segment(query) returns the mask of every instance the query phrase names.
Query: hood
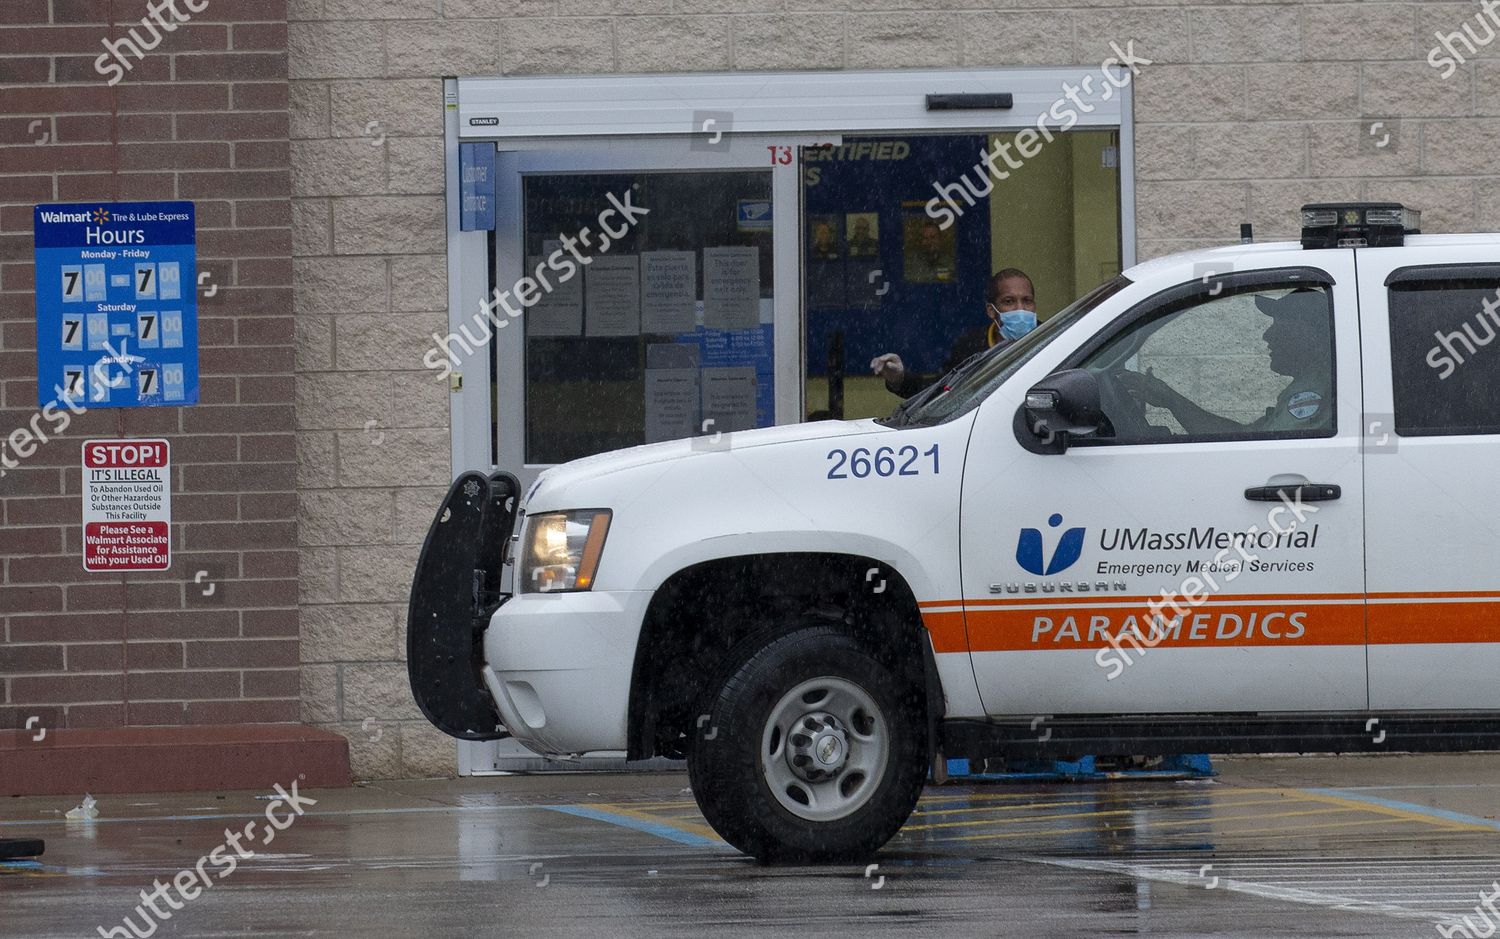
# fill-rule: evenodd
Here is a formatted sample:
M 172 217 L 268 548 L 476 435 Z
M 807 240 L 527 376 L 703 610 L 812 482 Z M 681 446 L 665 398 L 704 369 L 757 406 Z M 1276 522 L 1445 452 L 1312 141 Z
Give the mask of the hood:
M 831 439 L 880 432 L 889 430 L 871 419 L 852 421 L 820 421 L 725 433 L 716 440 L 714 435 L 675 440 L 612 451 L 576 460 L 545 470 L 537 480 L 532 494 L 585 479 L 593 478 L 624 470 L 675 460 L 707 456 L 728 451 L 818 439 Z

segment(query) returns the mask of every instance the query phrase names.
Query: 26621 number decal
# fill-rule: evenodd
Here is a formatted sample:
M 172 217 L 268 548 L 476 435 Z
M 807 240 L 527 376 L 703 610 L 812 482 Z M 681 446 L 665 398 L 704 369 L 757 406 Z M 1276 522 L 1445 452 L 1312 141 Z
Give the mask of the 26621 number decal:
M 925 451 L 919 451 L 918 447 L 909 445 L 897 448 L 887 446 L 877 448 L 873 452 L 867 448 L 857 448 L 851 451 L 836 449 L 829 451 L 827 458 L 832 464 L 827 473 L 827 479 L 860 479 L 869 477 L 914 476 L 921 475 L 930 458 L 930 471 L 936 475 L 939 471 L 939 447 L 936 443 Z

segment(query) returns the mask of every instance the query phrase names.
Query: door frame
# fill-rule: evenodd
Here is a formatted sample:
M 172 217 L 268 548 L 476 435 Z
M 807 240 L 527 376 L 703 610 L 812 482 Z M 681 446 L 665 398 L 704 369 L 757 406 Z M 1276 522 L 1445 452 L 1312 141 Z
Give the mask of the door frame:
M 678 154 L 707 153 L 713 137 L 703 129 L 710 119 L 730 137 L 751 136 L 825 142 L 841 134 L 1001 132 L 1020 130 L 1042 122 L 1061 130 L 1059 121 L 1044 118 L 1070 85 L 1090 110 L 1075 108 L 1068 129 L 1110 129 L 1119 133 L 1121 267 L 1137 263 L 1134 82 L 1104 94 L 1077 93 L 1085 77 L 1097 78 L 1100 65 L 1065 67 L 447 78 L 443 83 L 448 255 L 448 329 L 455 335 L 487 298 L 491 275 L 488 231 L 462 231 L 459 144 L 491 140 L 501 152 L 597 148 L 610 152 L 631 141 L 675 141 Z M 450 450 L 453 476 L 469 468 L 497 469 L 489 350 L 457 355 L 463 384 L 450 393 Z M 801 411 L 783 409 L 781 387 L 796 387 L 800 403 L 802 378 L 801 287 L 798 283 L 795 329 L 776 328 L 777 423 L 801 420 Z M 1012 107 L 1002 110 L 930 109 L 928 95 L 960 93 L 1010 94 Z M 777 228 L 776 278 L 801 274 L 800 232 L 784 239 Z M 796 338 L 798 352 L 788 356 L 780 343 Z M 773 196 L 783 205 L 800 207 L 800 188 L 795 202 L 781 201 L 779 185 Z M 798 159 L 788 175 L 794 184 L 802 169 Z M 782 289 L 776 296 L 779 303 L 793 295 Z
M 1078 89 L 1086 76 L 1099 77 L 1099 64 L 1058 67 L 633 75 L 453 77 L 443 79 L 443 104 L 446 189 L 448 331 L 455 336 L 488 297 L 492 280 L 491 232 L 462 230 L 460 144 L 491 140 L 502 154 L 592 148 L 607 155 L 631 141 L 674 142 L 678 155 L 699 152 L 683 145 L 705 133 L 705 121 L 714 120 L 728 135 L 773 139 L 782 146 L 795 142 L 826 143 L 843 134 L 1015 132 L 1042 123 L 1061 131 L 1056 109 L 1065 85 Z M 801 421 L 805 371 L 801 234 L 801 159 L 773 177 L 773 198 L 782 208 L 774 222 L 776 423 Z M 470 353 L 457 352 L 449 388 L 451 477 L 469 469 L 498 470 L 500 445 L 491 343 Z M 1121 266 L 1137 262 L 1133 81 L 1104 95 L 1086 92 L 1067 129 L 1108 129 L 1118 132 Z M 521 767 L 538 758 L 502 743 L 460 742 L 458 764 L 461 775 Z M 1012 107 L 1004 111 L 931 108 L 929 94 L 1010 94 Z M 606 757 L 599 766 L 615 767 L 619 758 Z M 536 473 L 528 471 L 521 481 L 528 488 Z

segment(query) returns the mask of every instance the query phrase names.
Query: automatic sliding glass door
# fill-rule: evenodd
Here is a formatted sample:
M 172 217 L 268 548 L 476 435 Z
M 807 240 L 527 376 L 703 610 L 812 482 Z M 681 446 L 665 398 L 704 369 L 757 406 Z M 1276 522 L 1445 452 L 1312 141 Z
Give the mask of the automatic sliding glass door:
M 793 325 L 778 339 L 778 323 L 798 323 L 794 249 L 778 260 L 777 245 L 797 243 L 795 169 L 778 172 L 764 143 L 738 140 L 731 149 L 696 149 L 686 140 L 566 151 L 515 151 L 499 155 L 496 282 L 530 304 L 496 331 L 499 453 L 502 466 L 528 479 L 545 466 L 633 445 L 770 426 L 800 414 L 798 329 Z

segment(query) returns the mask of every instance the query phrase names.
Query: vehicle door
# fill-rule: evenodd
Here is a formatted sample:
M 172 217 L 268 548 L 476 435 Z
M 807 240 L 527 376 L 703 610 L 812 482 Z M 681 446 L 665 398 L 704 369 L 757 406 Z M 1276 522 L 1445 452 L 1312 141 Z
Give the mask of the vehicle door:
M 1346 710 L 1366 707 L 1360 349 L 1353 250 L 1256 252 L 1255 267 L 1186 279 L 1137 301 L 1102 329 L 1055 343 L 982 404 L 968 451 L 962 498 L 961 562 L 966 629 L 981 697 L 991 715 Z M 1102 425 L 1093 437 L 1074 437 L 1064 451 L 1034 434 L 1021 409 L 1029 387 L 1058 369 L 1081 368 L 1098 388 Z
M 1356 250 L 1361 281 L 1368 430 L 1366 467 L 1368 551 L 1370 708 L 1374 709 L 1494 709 L 1500 706 L 1500 687 L 1495 680 L 1495 643 L 1500 640 L 1500 571 L 1496 565 L 1500 533 L 1500 502 L 1496 498 L 1500 413 L 1495 403 L 1500 372 L 1500 252 L 1493 243 L 1459 243 Z

